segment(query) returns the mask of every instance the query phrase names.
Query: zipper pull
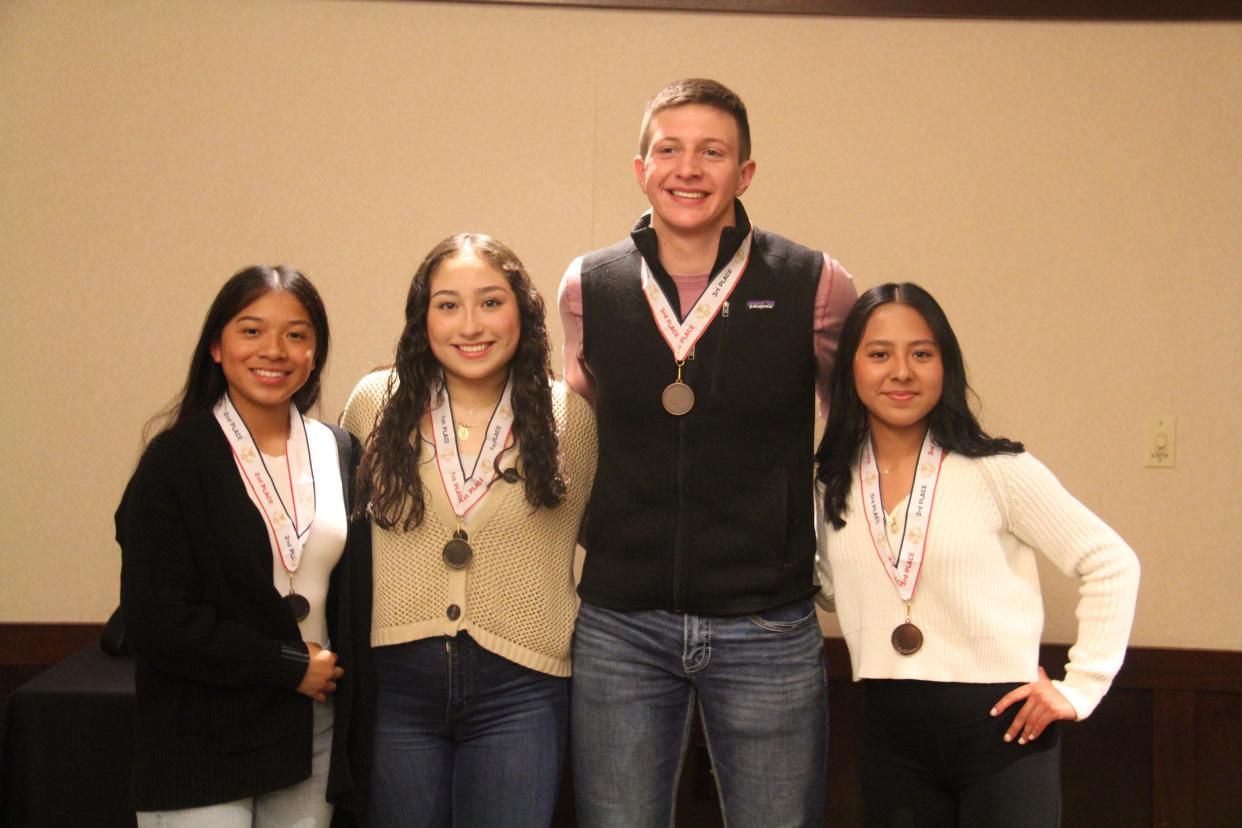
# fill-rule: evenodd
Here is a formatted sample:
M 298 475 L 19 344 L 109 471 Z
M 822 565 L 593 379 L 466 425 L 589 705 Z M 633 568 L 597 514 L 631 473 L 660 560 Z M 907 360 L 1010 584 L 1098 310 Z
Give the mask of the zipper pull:
M 730 309 L 730 305 L 728 300 L 725 300 L 722 306 L 722 317 L 727 318 L 729 317 Z

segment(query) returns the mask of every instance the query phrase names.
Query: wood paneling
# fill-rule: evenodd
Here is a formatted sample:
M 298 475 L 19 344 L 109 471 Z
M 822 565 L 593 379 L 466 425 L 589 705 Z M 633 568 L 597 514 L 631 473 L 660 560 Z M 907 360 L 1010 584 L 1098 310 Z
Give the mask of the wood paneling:
M 1110 694 L 1088 720 L 1063 728 L 1064 825 L 1068 828 L 1109 825 L 1209 828 L 1242 826 L 1242 786 L 1237 779 L 1242 765 L 1242 652 L 1132 648 Z M 829 774 L 826 783 L 832 825 L 845 827 L 862 825 L 855 754 L 861 698 L 860 687 L 851 681 L 848 655 L 842 639 L 826 639 L 830 704 Z M 0 702 L 17 686 L 83 646 L 96 646 L 102 627 L 96 624 L 0 624 Z M 709 760 L 700 736 L 687 756 L 678 803 L 679 826 L 721 826 Z M 1066 660 L 1066 645 L 1047 645 L 1041 648 L 1041 661 L 1056 675 Z M 572 783 L 568 781 L 555 825 L 573 826 Z

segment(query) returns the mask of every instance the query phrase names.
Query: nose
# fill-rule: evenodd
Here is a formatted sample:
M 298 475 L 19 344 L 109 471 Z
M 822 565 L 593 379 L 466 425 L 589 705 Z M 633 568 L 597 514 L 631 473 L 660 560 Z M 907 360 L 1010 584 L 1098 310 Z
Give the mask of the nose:
M 680 154 L 676 170 L 677 174 L 683 178 L 693 178 L 700 174 L 700 159 L 697 152 L 691 152 L 687 151 Z
M 896 355 L 892 362 L 891 375 L 894 380 L 903 381 L 910 377 L 910 365 L 908 359 L 902 355 Z
M 278 332 L 273 331 L 264 336 L 261 345 L 260 353 L 265 357 L 272 359 L 280 359 L 285 357 L 285 341 L 283 336 Z
M 466 306 L 462 321 L 461 334 L 466 337 L 474 337 L 482 333 L 482 322 L 481 311 L 477 308 Z

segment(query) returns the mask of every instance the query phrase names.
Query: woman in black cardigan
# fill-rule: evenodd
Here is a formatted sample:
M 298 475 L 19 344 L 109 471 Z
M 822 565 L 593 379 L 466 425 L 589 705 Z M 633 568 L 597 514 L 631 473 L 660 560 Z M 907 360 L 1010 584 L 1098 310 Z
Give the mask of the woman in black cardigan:
M 343 817 L 359 803 L 369 757 L 365 708 L 353 704 L 368 676 L 351 674 L 352 634 L 368 635 L 369 618 L 355 618 L 348 585 L 371 574 L 350 569 L 369 560 L 369 530 L 364 522 L 349 523 L 346 500 L 355 451 L 347 435 L 301 415 L 319 398 L 319 378 L 328 357 L 329 330 L 322 302 L 311 283 L 292 268 L 251 267 L 226 282 L 206 316 L 184 389 L 166 413 L 165 428 L 148 445 L 117 511 L 117 536 L 123 550 L 122 609 L 136 663 L 137 726 L 131 797 L 141 825 L 329 825 L 335 801 Z M 353 732 L 354 745 L 332 735 Z

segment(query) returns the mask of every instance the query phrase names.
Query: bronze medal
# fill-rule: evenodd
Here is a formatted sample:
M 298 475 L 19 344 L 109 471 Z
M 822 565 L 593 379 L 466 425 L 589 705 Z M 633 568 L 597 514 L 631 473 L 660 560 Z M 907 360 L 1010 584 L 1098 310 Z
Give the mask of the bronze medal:
M 894 628 L 891 637 L 891 643 L 896 652 L 903 655 L 911 655 L 919 651 L 923 643 L 923 634 L 917 626 L 908 620 Z
M 695 396 L 693 390 L 679 379 L 665 387 L 662 393 L 662 405 L 667 412 L 675 416 L 683 416 L 693 408 Z
M 300 622 L 304 620 L 308 617 L 310 610 L 310 605 L 309 600 L 305 597 L 296 593 L 290 592 L 283 599 L 286 606 L 296 621 Z
M 454 534 L 453 538 L 446 543 L 443 549 L 442 556 L 446 565 L 453 569 L 464 569 L 469 563 L 473 555 L 473 551 L 467 540 L 467 533 L 463 530 L 457 530 Z

